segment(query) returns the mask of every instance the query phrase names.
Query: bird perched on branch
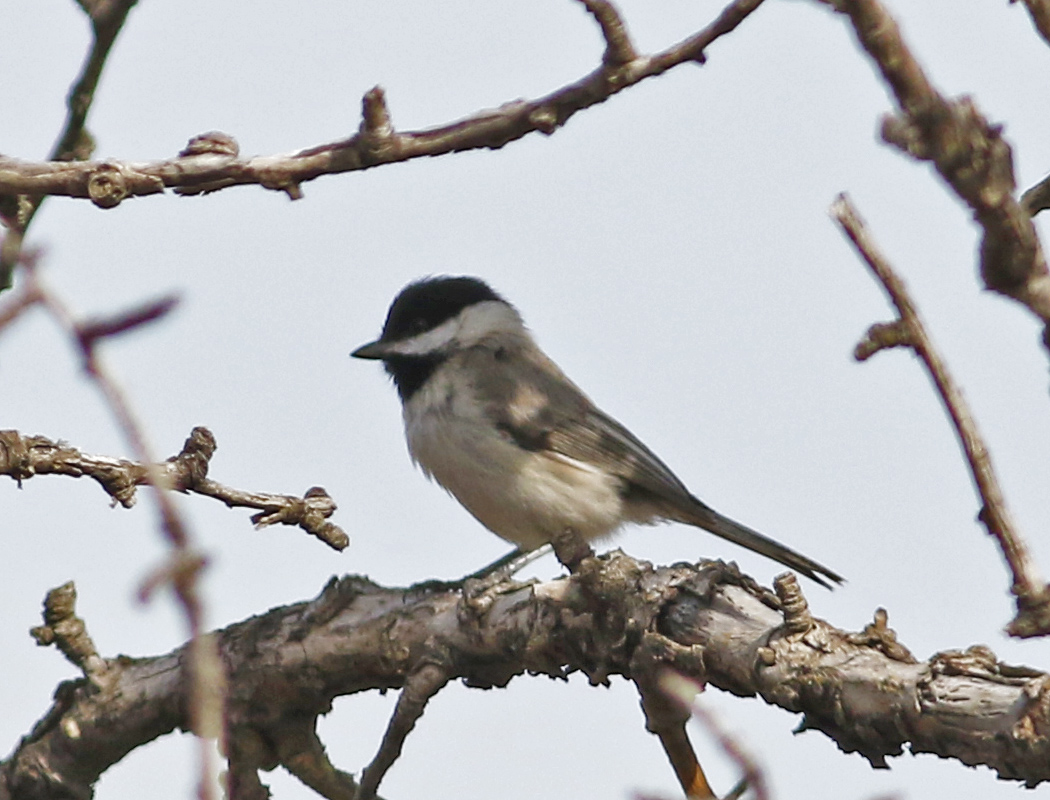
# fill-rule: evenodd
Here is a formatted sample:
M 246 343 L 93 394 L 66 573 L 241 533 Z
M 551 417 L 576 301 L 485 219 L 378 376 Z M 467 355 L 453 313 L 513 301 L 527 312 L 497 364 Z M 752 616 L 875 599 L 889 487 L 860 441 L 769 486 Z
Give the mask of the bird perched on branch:
M 772 559 L 826 586 L 843 579 L 828 568 L 717 512 L 695 497 L 659 458 L 621 424 L 601 411 L 537 346 L 517 310 L 483 281 L 470 277 L 433 277 L 407 285 L 391 304 L 380 338 L 353 351 L 353 357 L 382 360 L 400 395 L 408 449 L 415 464 L 450 493 L 489 530 L 528 553 L 570 529 L 587 541 L 604 538 L 626 523 L 680 522 L 696 526 Z

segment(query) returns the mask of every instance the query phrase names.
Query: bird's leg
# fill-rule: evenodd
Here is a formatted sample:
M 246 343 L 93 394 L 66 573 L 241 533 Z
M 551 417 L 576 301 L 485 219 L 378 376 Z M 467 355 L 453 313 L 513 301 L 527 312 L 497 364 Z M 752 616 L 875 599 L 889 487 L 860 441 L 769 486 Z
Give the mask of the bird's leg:
M 529 552 L 517 548 L 482 568 L 459 579 L 450 581 L 431 580 L 415 584 L 413 588 L 423 588 L 431 590 L 455 591 L 463 588 L 468 581 L 483 581 L 485 588 L 512 577 L 525 567 L 551 552 L 551 545 L 543 545 Z

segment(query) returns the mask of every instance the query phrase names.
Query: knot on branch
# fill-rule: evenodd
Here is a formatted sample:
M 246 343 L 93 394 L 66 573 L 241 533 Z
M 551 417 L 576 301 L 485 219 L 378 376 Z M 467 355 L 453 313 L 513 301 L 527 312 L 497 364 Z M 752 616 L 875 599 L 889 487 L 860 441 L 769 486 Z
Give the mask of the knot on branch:
M 1018 586 L 1012 587 L 1017 600 L 1017 613 L 1005 629 L 1009 635 L 1020 638 L 1029 638 L 1046 635 L 1050 630 L 1050 585 L 1043 585 L 1035 591 L 1018 591 Z
M 98 207 L 104 209 L 114 208 L 127 198 L 129 193 L 127 180 L 122 167 L 116 164 L 102 163 L 96 167 L 88 177 L 87 189 L 90 200 Z
M 188 142 L 185 148 L 178 153 L 179 157 L 188 157 L 204 155 L 218 155 L 227 157 L 231 159 L 236 158 L 239 154 L 239 146 L 235 138 L 225 133 L 217 131 L 212 131 L 192 137 Z
M 327 520 L 337 509 L 336 501 L 321 487 L 311 487 L 302 498 L 284 497 L 280 506 L 269 508 L 252 516 L 251 520 L 257 529 L 279 523 L 287 525 L 296 525 L 337 550 L 345 549 L 350 543 L 349 536 L 338 526 Z
M 855 645 L 874 647 L 890 659 L 903 663 L 913 664 L 917 662 L 909 649 L 899 642 L 895 631 L 888 626 L 888 614 L 886 610 L 880 607 L 875 612 L 873 622 L 868 624 L 861 632 L 846 635 L 847 641 Z
M 289 641 L 301 641 L 314 629 L 328 623 L 360 596 L 370 591 L 375 591 L 381 587 L 364 576 L 349 575 L 337 580 L 333 575 L 317 597 L 308 603 L 301 617 L 289 633 Z
M 202 426 L 195 426 L 185 441 L 180 453 L 167 459 L 168 474 L 172 488 L 184 492 L 197 486 L 207 478 L 210 460 L 217 449 L 217 442 L 210 430 Z
M 75 584 L 71 581 L 49 591 L 45 597 L 43 615 L 45 625 L 32 628 L 30 634 L 40 647 L 55 644 L 68 660 L 83 671 L 88 678 L 96 677 L 104 671 L 105 661 L 100 657 L 83 620 L 76 616 L 75 607 L 77 597 Z
M 394 131 L 391 117 L 386 103 L 385 92 L 382 87 L 377 85 L 367 92 L 362 99 L 362 118 L 359 128 L 359 134 L 371 143 L 378 145 L 380 141 L 391 137 Z
M 788 572 L 778 575 L 774 580 L 774 589 L 781 604 L 784 616 L 784 626 L 790 634 L 806 634 L 814 625 L 814 619 L 809 611 L 808 603 L 803 594 L 796 577 L 793 573 Z
M 917 160 L 929 160 L 931 156 L 931 149 L 919 125 L 915 124 L 909 116 L 900 114 L 887 114 L 882 117 L 880 128 L 880 135 L 883 141 L 896 147 L 906 154 Z
M 1027 295 L 1037 296 L 1046 286 L 1038 286 L 1039 278 L 1045 284 L 1047 268 L 1036 232 L 1027 213 L 1019 204 L 1011 203 L 1008 208 L 996 207 L 985 213 L 977 215 L 985 230 L 980 246 L 980 274 L 987 288 L 1026 302 L 1036 302 Z
M 0 474 L 6 474 L 13 478 L 21 488 L 22 480 L 32 477 L 35 473 L 30 456 L 28 442 L 15 430 L 1 430 L 0 435 Z
M 399 139 L 395 134 L 391 116 L 385 100 L 385 91 L 378 85 L 366 92 L 362 99 L 362 116 L 358 133 L 353 140 L 356 144 L 360 164 L 365 167 L 397 159 L 399 148 Z
M 884 116 L 880 130 L 883 140 L 916 159 L 932 161 L 939 172 L 979 214 L 983 208 L 999 207 L 1011 195 L 1016 187 L 1013 171 L 1011 147 L 1003 138 L 1001 125 L 989 123 L 969 96 L 950 101 L 934 93 L 916 102 L 902 114 Z
M 558 112 L 554 106 L 543 104 L 531 110 L 528 115 L 527 122 L 545 135 L 550 135 L 555 132 L 560 123 Z
M 909 327 L 904 320 L 899 319 L 889 323 L 876 323 L 869 328 L 864 337 L 856 346 L 854 350 L 854 358 L 858 361 L 865 361 L 881 350 L 899 347 L 915 347 L 915 342 Z

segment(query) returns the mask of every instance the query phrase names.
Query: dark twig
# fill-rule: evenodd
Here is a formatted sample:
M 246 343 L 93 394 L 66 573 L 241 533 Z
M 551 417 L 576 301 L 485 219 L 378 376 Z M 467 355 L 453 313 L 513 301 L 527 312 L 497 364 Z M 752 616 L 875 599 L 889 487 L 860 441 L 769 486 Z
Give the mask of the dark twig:
M 884 286 L 900 317 L 893 323 L 873 326 L 856 350 L 856 358 L 862 361 L 885 347 L 905 346 L 911 348 L 923 362 L 950 417 L 964 452 L 982 504 L 979 518 L 998 543 L 1012 574 L 1013 584 L 1010 591 L 1016 596 L 1018 613 L 1007 629 L 1014 636 L 1035 636 L 1050 632 L 1050 590 L 1041 579 L 1032 562 L 1027 546 L 1013 524 L 988 451 L 966 402 L 932 343 L 903 282 L 880 251 L 847 196 L 842 193 L 832 206 L 831 213 L 879 282 Z
M 763 0 L 735 0 L 725 8 L 719 18 L 693 36 L 665 50 L 649 56 L 635 55 L 622 21 L 611 4 L 602 0 L 588 0 L 587 6 L 601 26 L 607 41 L 603 65 L 578 81 L 533 101 L 514 101 L 443 126 L 412 132 L 395 132 L 379 87 L 365 94 L 362 123 L 358 132 L 348 139 L 318 146 L 293 154 L 241 159 L 232 138 L 218 132 L 199 137 L 176 158 L 148 163 L 108 161 L 75 163 L 33 163 L 0 156 L 0 194 L 55 195 L 88 198 L 101 208 L 112 208 L 128 197 L 156 194 L 170 188 L 183 195 L 203 194 L 232 186 L 253 184 L 288 193 L 293 199 L 301 196 L 300 184 L 321 176 L 365 169 L 384 164 L 481 148 L 498 149 L 535 131 L 550 135 L 576 113 L 604 101 L 620 91 L 684 63 L 703 63 L 705 50 L 713 41 L 734 30 Z
M 646 728 L 657 736 L 687 800 L 718 800 L 712 789 L 697 757 L 686 728 L 688 716 L 666 698 L 665 693 L 658 688 L 654 691 L 648 684 L 635 678 L 641 697 L 641 703 L 646 719 Z
M 86 121 L 102 71 L 111 49 L 131 9 L 138 0 L 80 0 L 80 5 L 91 19 L 94 35 L 91 48 L 67 98 L 67 115 L 63 129 L 49 155 L 49 162 L 84 161 L 90 157 L 94 149 L 94 142 L 85 127 Z M 13 213 L 2 215 L 9 229 L 0 246 L 0 293 L 11 286 L 12 272 L 18 262 L 24 236 L 32 220 L 47 195 L 43 194 L 12 192 L 20 196 L 5 204 L 12 206 Z M 6 189 L 0 188 L 0 196 L 7 194 Z
M 757 800 L 766 800 L 770 797 L 763 769 L 736 738 L 722 727 L 716 716 L 706 709 L 697 697 L 703 687 L 694 680 L 668 669 L 661 675 L 660 686 L 662 691 L 690 713 L 692 717 L 702 723 L 723 751 L 737 766 L 743 776 L 736 786 L 725 796 L 723 800 L 741 796 L 748 788 L 752 789 Z
M 1026 7 L 1038 32 L 1047 43 L 1050 44 L 1050 0 L 1021 0 Z M 1015 3 L 1019 0 L 1010 0 L 1011 3 Z
M 39 294 L 34 286 L 24 287 L 16 294 L 7 298 L 0 306 L 0 333 L 30 308 L 39 303 L 41 299 Z
M 839 12 L 848 15 L 860 43 L 874 61 L 897 99 L 900 113 L 883 119 L 882 138 L 916 159 L 930 161 L 956 194 L 971 208 L 983 231 L 980 253 L 980 272 L 986 287 L 1021 302 L 1046 323 L 1050 323 L 1050 274 L 1036 230 L 1026 208 L 1014 198 L 1015 184 L 1011 147 L 1003 138 L 1001 126 L 989 123 L 969 97 L 949 100 L 938 93 L 903 40 L 897 24 L 878 0 L 821 0 Z M 1050 348 L 1050 333 L 1045 338 Z

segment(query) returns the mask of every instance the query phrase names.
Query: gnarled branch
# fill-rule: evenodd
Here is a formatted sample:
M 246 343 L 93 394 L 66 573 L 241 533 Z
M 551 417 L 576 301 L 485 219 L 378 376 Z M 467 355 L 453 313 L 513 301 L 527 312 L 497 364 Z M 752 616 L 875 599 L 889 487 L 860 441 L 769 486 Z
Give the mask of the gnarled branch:
M 525 672 L 558 676 L 581 670 L 596 684 L 614 675 L 645 681 L 654 664 L 742 696 L 756 696 L 804 716 L 803 728 L 822 730 L 847 752 L 860 752 L 876 766 L 907 748 L 991 767 L 1002 777 L 1034 786 L 1050 779 L 1050 675 L 1000 663 L 986 647 L 940 653 L 920 663 L 896 642 L 882 615 L 862 634 L 850 634 L 811 616 L 801 595 L 786 598 L 791 610 L 782 612 L 782 600 L 722 562 L 656 568 L 617 552 L 584 562 L 578 574 L 548 582 L 503 582 L 485 589 L 484 604 L 459 592 L 384 588 L 356 575 L 331 581 L 316 600 L 272 610 L 213 634 L 228 677 L 227 715 L 235 798 L 265 796 L 256 771 L 282 765 L 327 797 L 348 797 L 356 789 L 351 778 L 328 763 L 312 726 L 318 715 L 328 712 L 335 697 L 368 690 L 410 687 L 413 676 L 425 675 L 414 705 L 447 679 L 478 687 L 502 686 Z M 190 726 L 185 709 L 187 651 L 185 647 L 160 657 L 107 659 L 107 682 L 100 688 L 83 679 L 62 684 L 53 707 L 0 767 L 0 800 L 50 798 L 58 789 L 84 797 L 98 776 L 130 750 L 166 732 Z M 398 721 L 395 745 L 403 743 L 411 713 Z M 798 588 L 781 588 L 781 599 Z

